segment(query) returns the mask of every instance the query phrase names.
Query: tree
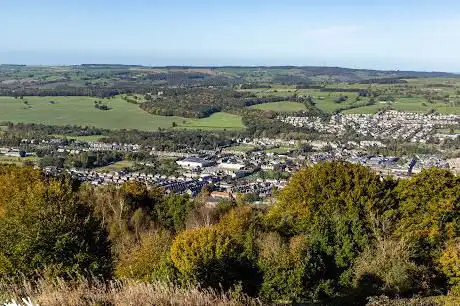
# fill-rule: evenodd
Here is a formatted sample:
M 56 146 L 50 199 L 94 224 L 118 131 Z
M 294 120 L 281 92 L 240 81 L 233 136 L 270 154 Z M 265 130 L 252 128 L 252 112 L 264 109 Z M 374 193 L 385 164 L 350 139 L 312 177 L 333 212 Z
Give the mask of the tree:
M 220 286 L 227 289 L 237 284 L 238 281 L 245 281 L 239 276 L 240 271 L 239 256 L 242 248 L 230 237 L 219 231 L 214 227 L 204 227 L 194 229 L 186 230 L 178 234 L 174 240 L 171 249 L 171 259 L 181 275 L 183 281 L 200 284 L 206 287 L 220 288 Z
M 319 299 L 325 295 L 330 296 L 334 290 L 331 285 L 331 281 L 323 278 L 325 269 L 325 262 L 320 254 L 315 253 L 315 248 L 310 247 L 307 237 L 302 235 L 296 236 L 285 242 L 279 234 L 273 232 L 262 235 L 259 241 L 260 253 L 258 261 L 258 265 L 263 273 L 263 281 L 260 294 L 266 300 L 273 301 L 295 303 L 303 303 Z
M 439 261 L 440 268 L 443 273 L 448 277 L 449 283 L 452 287 L 450 291 L 452 295 L 460 296 L 460 238 L 450 240 L 447 245 L 442 252 Z
M 447 240 L 460 236 L 460 180 L 449 171 L 435 168 L 427 170 L 424 170 L 420 173 L 407 180 L 401 180 L 395 190 L 399 201 L 398 219 L 395 235 L 407 239 L 416 245 L 416 252 L 414 256 L 421 263 L 433 266 Z
M 175 270 L 169 255 L 172 241 L 172 235 L 168 232 L 162 231 L 152 233 L 148 232 L 142 234 L 139 243 L 134 247 L 121 254 L 116 266 L 115 273 L 117 277 L 122 279 L 127 278 L 145 281 L 151 281 L 155 280 L 166 281 L 174 281 L 175 275 Z
M 393 216 L 396 204 L 392 196 L 394 182 L 390 180 L 383 180 L 370 170 L 362 166 L 339 162 L 327 162 L 303 169 L 294 174 L 286 187 L 279 193 L 277 201 L 267 214 L 265 219 L 269 227 L 288 237 L 301 234 L 309 237 L 312 246 L 318 246 L 323 253 L 334 258 L 331 269 L 335 266 L 336 271 L 335 276 L 342 286 L 350 286 L 352 275 L 351 267 L 355 259 L 368 245 L 372 244 L 377 234 L 382 235 Z
M 54 179 L 44 177 L 40 171 L 25 167 L 0 167 L 0 243 L 3 247 L 0 251 L 0 270 L 3 276 L 16 276 L 20 275 L 35 276 L 37 272 L 58 276 L 81 275 L 92 275 L 104 277 L 110 276 L 112 271 L 112 259 L 107 234 L 101 226 L 100 221 L 94 217 L 90 208 L 85 202 L 80 201 L 75 195 L 75 188 L 68 179 Z

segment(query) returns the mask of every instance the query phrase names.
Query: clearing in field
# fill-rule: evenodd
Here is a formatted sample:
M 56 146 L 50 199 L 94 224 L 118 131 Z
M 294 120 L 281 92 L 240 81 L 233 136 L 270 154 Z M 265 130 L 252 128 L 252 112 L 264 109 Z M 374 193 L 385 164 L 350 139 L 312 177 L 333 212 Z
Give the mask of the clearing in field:
M 275 102 L 258 104 L 256 105 L 250 106 L 250 108 L 262 110 L 271 110 L 277 112 L 294 112 L 301 111 L 306 109 L 305 105 L 301 103 L 288 101 L 282 101 L 280 102 Z
M 293 150 L 293 148 L 287 147 L 274 147 L 276 148 L 272 148 L 264 150 L 266 152 L 264 153 L 269 153 L 280 154 L 287 153 Z
M 199 119 L 184 119 L 179 121 L 175 121 L 177 128 L 195 129 L 212 130 L 218 129 L 233 130 L 244 129 L 245 127 L 240 116 L 223 112 L 215 113 L 208 117 Z
M 65 125 L 88 126 L 107 129 L 135 129 L 147 131 L 155 131 L 159 128 L 172 128 L 174 122 L 177 127 L 196 129 L 240 129 L 244 128 L 241 117 L 224 113 L 217 113 L 207 118 L 199 119 L 192 119 L 174 116 L 159 116 L 150 114 L 140 109 L 138 105 L 127 102 L 118 96 L 110 99 L 102 99 L 78 96 L 72 97 L 26 97 L 22 99 L 2 96 L 0 100 L 0 122 L 29 123 L 64 126 Z M 99 101 L 110 109 L 102 110 L 95 107 L 95 101 Z
M 256 147 L 252 145 L 246 144 L 238 144 L 224 149 L 223 151 L 226 153 L 231 152 L 247 152 L 256 149 Z
M 106 166 L 97 168 L 95 170 L 98 172 L 110 172 L 119 171 L 125 169 L 130 168 L 134 166 L 134 162 L 125 160 L 122 160 Z

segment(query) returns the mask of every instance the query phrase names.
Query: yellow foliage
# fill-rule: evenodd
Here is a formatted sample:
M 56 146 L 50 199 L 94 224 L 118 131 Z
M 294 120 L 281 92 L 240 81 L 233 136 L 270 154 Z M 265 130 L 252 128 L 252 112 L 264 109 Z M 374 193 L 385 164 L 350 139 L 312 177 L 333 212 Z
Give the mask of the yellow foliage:
M 217 228 L 222 232 L 230 236 L 239 241 L 241 241 L 243 236 L 247 231 L 252 221 L 252 208 L 248 206 L 240 206 L 233 209 L 223 217 L 217 225 Z
M 183 274 L 192 276 L 197 271 L 207 266 L 205 265 L 216 263 L 227 258 L 231 258 L 236 252 L 232 239 L 221 232 L 215 227 L 204 227 L 194 229 L 186 230 L 177 235 L 171 247 L 171 259 L 178 270 Z
M 454 286 L 452 287 L 451 293 L 456 295 L 460 295 L 460 238 L 458 238 L 448 242 L 447 247 L 443 251 L 439 260 L 441 270 L 449 279 L 450 284 Z
M 169 259 L 169 252 L 172 241 L 172 238 L 170 233 L 163 231 L 164 232 L 146 233 L 141 236 L 140 241 L 137 246 L 121 255 L 116 267 L 115 274 L 120 279 L 128 278 L 146 281 L 151 281 L 155 279 L 167 280 L 167 263 Z

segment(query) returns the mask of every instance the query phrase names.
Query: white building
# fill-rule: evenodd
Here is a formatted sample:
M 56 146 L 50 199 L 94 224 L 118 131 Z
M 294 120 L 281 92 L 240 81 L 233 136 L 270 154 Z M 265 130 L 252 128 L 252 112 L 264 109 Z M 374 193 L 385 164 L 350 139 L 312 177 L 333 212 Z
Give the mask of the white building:
M 213 165 L 214 163 L 215 162 L 204 159 L 196 157 L 187 157 L 186 159 L 180 160 L 176 162 L 180 167 L 191 169 L 202 168 Z

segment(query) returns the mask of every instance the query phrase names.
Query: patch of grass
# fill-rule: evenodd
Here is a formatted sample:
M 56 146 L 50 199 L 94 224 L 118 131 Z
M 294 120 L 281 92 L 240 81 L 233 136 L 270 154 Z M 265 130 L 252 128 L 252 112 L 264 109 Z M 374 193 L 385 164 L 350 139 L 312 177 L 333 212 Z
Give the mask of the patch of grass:
M 292 150 L 293 150 L 293 148 L 285 147 L 277 147 L 279 148 L 274 148 L 266 149 L 265 152 L 268 153 L 286 153 Z
M 385 107 L 386 104 L 377 104 L 373 105 L 363 106 L 362 107 L 346 110 L 345 110 L 341 113 L 348 114 L 373 114 L 377 112 L 379 110 Z
M 128 103 L 120 97 L 116 97 L 111 99 L 102 99 L 103 104 L 107 105 L 112 109 L 104 111 L 94 108 L 94 101 L 100 99 L 92 97 L 24 97 L 22 100 L 4 96 L 0 98 L 0 121 L 10 121 L 14 123 L 38 123 L 52 125 L 68 125 L 91 126 L 108 129 L 135 129 L 149 131 L 154 131 L 160 128 L 168 128 L 172 127 L 172 122 L 180 122 L 187 119 L 179 117 L 172 117 L 151 115 L 140 109 L 138 105 Z
M 208 117 L 199 119 L 184 119 L 177 121 L 173 121 L 177 124 L 177 128 L 195 129 L 212 130 L 218 129 L 223 130 L 223 129 L 230 130 L 235 130 L 244 129 L 245 127 L 240 116 L 223 112 L 215 113 Z
M 435 104 L 433 108 L 438 112 L 442 114 L 453 114 L 460 115 L 460 107 L 458 106 L 451 106 L 444 104 Z
M 346 110 L 342 113 L 351 114 L 371 114 L 376 112 L 389 106 L 394 110 L 402 112 L 410 112 L 423 113 L 427 112 L 431 108 L 436 109 L 437 105 L 428 103 L 422 98 L 397 98 L 395 102 L 385 103 L 381 101 L 377 101 L 375 105 L 364 106 L 357 108 Z
M 228 152 L 248 152 L 248 151 L 256 149 L 256 147 L 252 145 L 244 144 L 238 144 L 240 145 L 235 145 L 227 148 L 223 151 Z
M 288 101 L 283 101 L 279 102 L 265 103 L 250 106 L 250 108 L 262 110 L 271 110 L 277 112 L 294 112 L 303 110 L 307 109 L 305 105 L 301 103 Z
M 57 134 L 53 134 L 48 136 L 61 139 L 72 139 L 84 142 L 95 142 L 99 141 L 104 138 L 106 137 L 102 135 L 97 135 L 79 136 L 61 135 Z
M 71 282 L 61 279 L 41 279 L 33 281 L 24 278 L 17 282 L 3 278 L 0 281 L 1 298 L 0 303 L 8 303 L 12 300 L 19 301 L 23 298 L 30 299 L 30 305 L 45 305 L 50 306 L 73 305 L 111 305 L 115 306 L 136 305 L 226 305 L 230 306 L 245 305 L 261 305 L 260 301 L 249 297 L 236 291 L 222 292 L 210 289 L 188 286 L 177 286 L 169 283 L 157 282 L 140 282 L 132 280 L 112 280 L 104 282 L 93 279 L 79 279 Z
M 440 128 L 442 129 L 437 129 L 436 131 L 441 134 L 450 134 L 451 130 L 448 128 Z M 460 129 L 458 128 L 454 128 L 453 131 L 454 134 L 460 134 Z
M 118 171 L 122 170 L 126 168 L 130 168 L 134 166 L 134 162 L 125 160 L 121 160 L 123 161 L 116 162 L 107 166 L 96 168 L 98 169 L 94 169 L 98 172 L 107 172 Z

